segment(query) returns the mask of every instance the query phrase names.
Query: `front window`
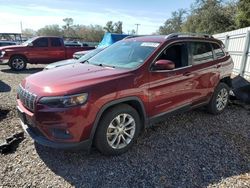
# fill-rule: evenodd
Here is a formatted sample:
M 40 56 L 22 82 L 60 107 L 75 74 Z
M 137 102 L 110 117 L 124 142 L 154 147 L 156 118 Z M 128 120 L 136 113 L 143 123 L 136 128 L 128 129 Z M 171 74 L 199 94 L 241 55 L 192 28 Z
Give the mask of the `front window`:
M 123 68 L 132 69 L 137 67 L 144 63 L 144 62 L 152 53 L 157 47 L 159 43 L 154 42 L 150 42 L 128 41 L 119 41 L 96 55 L 90 59 L 89 58 L 89 63 L 92 64 L 102 66 L 107 66 L 117 68 Z
M 33 42 L 33 46 L 36 47 L 48 47 L 48 38 L 40 38 L 38 39 Z

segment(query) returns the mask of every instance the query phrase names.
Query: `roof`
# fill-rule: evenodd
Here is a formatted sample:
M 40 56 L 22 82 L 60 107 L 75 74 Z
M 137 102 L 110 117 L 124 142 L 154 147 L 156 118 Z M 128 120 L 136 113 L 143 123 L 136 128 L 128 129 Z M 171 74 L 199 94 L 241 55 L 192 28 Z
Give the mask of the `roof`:
M 128 40 L 134 40 L 144 42 L 157 42 L 161 43 L 165 41 L 166 39 L 165 40 L 166 35 L 147 35 L 143 36 L 132 36 L 125 39 Z
M 136 36 L 130 36 L 125 39 L 128 40 L 133 40 L 145 42 L 157 42 L 162 43 L 168 40 L 179 39 L 198 39 L 212 41 L 220 42 L 220 40 L 214 38 L 210 35 L 206 34 L 194 33 L 171 33 L 173 34 L 165 35 L 154 35 Z

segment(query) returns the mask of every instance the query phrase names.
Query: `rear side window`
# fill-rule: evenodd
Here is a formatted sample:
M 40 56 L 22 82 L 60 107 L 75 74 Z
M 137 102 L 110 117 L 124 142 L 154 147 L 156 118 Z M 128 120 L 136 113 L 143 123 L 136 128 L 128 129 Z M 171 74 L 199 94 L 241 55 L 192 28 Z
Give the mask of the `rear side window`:
M 59 38 L 51 38 L 51 46 L 54 47 L 60 47 L 61 45 L 61 39 Z
M 42 38 L 38 39 L 33 42 L 33 46 L 38 47 L 48 47 L 48 39 L 46 38 Z
M 213 60 L 213 55 L 212 48 L 210 44 L 205 42 L 191 42 L 190 47 L 192 58 L 192 65 L 196 65 L 208 62 Z
M 217 59 L 220 58 L 224 57 L 225 55 L 225 53 L 224 52 L 218 44 L 212 43 L 213 48 L 215 55 Z

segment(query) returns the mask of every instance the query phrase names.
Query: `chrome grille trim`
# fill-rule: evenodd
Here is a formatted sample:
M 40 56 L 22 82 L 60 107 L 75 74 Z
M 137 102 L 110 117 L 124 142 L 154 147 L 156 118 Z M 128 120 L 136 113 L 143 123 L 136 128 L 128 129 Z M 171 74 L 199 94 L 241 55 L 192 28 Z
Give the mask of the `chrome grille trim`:
M 34 111 L 35 107 L 35 103 L 37 95 L 34 94 L 26 90 L 20 85 L 19 86 L 17 91 L 18 95 L 18 96 L 23 105 L 27 108 L 32 111 Z

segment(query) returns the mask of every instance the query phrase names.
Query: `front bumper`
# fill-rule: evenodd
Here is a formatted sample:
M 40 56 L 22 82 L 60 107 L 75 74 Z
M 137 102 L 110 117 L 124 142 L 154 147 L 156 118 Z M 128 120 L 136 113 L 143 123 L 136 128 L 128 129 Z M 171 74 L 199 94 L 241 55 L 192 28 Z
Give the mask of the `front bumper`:
M 32 130 L 29 126 L 25 124 L 21 121 L 22 128 L 24 129 L 24 130 L 33 140 L 39 144 L 44 146 L 53 148 L 57 149 L 70 150 L 89 150 L 91 146 L 92 142 L 90 139 L 82 141 L 83 142 L 75 143 L 70 143 L 54 142 L 49 140 L 44 137 L 37 134 L 36 133 L 36 132 Z
M 0 58 L 0 64 L 7 64 L 9 61 L 9 59 L 4 59 Z
M 38 143 L 45 146 L 58 149 L 73 150 L 77 150 L 82 149 L 86 150 L 90 149 L 93 140 L 89 136 L 89 132 L 91 127 L 86 126 L 86 123 L 81 122 L 87 122 L 86 119 L 81 119 L 82 115 L 80 109 L 76 109 L 71 112 L 63 111 L 65 112 L 51 112 L 48 110 L 43 109 L 35 112 L 35 114 L 27 110 L 22 104 L 20 100 L 17 100 L 18 104 L 17 108 L 19 117 L 21 120 L 21 124 L 25 132 L 29 135 Z M 68 135 L 63 134 L 63 137 L 57 138 L 61 135 L 53 131 L 57 131 L 59 130 L 68 130 L 70 134 L 66 137 L 64 137 Z M 76 116 L 76 112 L 81 114 L 78 115 L 80 116 Z M 64 125 L 69 125 L 65 127 Z

